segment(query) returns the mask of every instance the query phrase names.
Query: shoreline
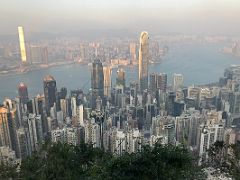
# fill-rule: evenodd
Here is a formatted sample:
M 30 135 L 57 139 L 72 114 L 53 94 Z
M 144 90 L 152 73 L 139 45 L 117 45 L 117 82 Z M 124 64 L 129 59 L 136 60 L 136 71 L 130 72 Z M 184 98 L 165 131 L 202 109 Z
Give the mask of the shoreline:
M 39 66 L 33 66 L 25 67 L 27 68 L 22 70 L 24 71 L 19 71 L 19 68 L 14 70 L 12 70 L 9 72 L 0 72 L 0 77 L 4 77 L 18 75 L 27 74 L 33 71 L 45 69 L 49 69 L 49 68 L 61 66 L 66 65 L 79 64 L 81 63 L 75 62 L 61 62 L 57 63 L 53 63 L 46 65 L 47 64 L 42 64 Z M 85 65 L 84 63 L 83 65 Z

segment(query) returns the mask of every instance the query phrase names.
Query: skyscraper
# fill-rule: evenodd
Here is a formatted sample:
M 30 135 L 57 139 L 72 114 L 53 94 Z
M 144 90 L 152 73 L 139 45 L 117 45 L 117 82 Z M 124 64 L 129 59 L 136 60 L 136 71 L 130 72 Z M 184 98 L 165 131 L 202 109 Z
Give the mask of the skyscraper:
M 11 142 L 9 129 L 7 128 L 9 128 L 8 121 L 9 123 L 8 118 L 8 109 L 6 107 L 2 106 L 1 108 L 0 106 L 0 126 L 1 124 L 0 129 L 0 146 L 4 146 L 11 147 Z
M 20 49 L 21 59 L 23 63 L 26 63 L 27 61 L 26 49 L 25 45 L 24 32 L 23 27 L 19 26 L 18 29 L 19 39 Z
M 98 96 L 100 96 L 102 100 L 104 97 L 104 80 L 103 67 L 101 61 L 98 59 L 92 63 L 91 84 L 92 90 L 92 108 L 95 108 L 96 104 L 96 100 Z
M 105 66 L 103 67 L 104 79 L 104 96 L 109 97 L 111 96 L 111 83 L 112 85 L 111 80 L 112 70 L 110 66 Z
M 152 73 L 151 75 L 150 73 L 150 79 L 149 90 L 152 92 L 150 93 L 155 93 L 156 92 L 157 84 L 157 74 L 156 73 Z
M 178 74 L 174 73 L 173 78 L 173 90 L 175 91 L 180 88 L 182 88 L 183 84 L 183 75 L 182 74 Z
M 44 92 L 45 101 L 46 109 L 49 116 L 50 108 L 53 107 L 56 102 L 57 91 L 56 82 L 54 78 L 52 76 L 48 75 L 46 77 L 45 76 L 43 80 Z
M 26 84 L 25 84 L 22 82 L 21 82 L 18 87 L 18 93 L 20 100 L 21 103 L 26 104 L 27 104 L 28 100 L 29 100 L 28 97 L 28 92 Z
M 125 89 L 125 71 L 121 68 L 117 70 L 117 76 L 116 81 L 116 85 L 122 85 Z
M 139 56 L 139 79 L 140 91 L 142 92 L 144 90 L 148 88 L 148 72 L 149 54 L 149 44 L 148 39 L 149 41 L 148 33 L 146 32 L 142 32 L 140 38 Z
M 166 92 L 167 86 L 167 74 L 163 73 L 159 73 L 161 74 L 158 74 L 157 79 L 157 88 L 161 90 L 162 92 Z
M 16 130 L 18 122 L 17 117 L 16 106 L 14 102 L 9 99 L 6 99 L 3 106 L 0 106 L 0 146 L 5 146 L 9 147 L 13 150 L 15 151 L 17 156 L 19 155 L 18 152 L 16 142 Z

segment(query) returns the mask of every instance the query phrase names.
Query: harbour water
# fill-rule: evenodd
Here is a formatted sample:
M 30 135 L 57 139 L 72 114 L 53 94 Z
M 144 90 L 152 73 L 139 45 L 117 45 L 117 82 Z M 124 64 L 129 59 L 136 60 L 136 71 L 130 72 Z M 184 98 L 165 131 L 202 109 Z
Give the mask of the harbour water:
M 173 73 L 180 73 L 184 75 L 184 85 L 199 84 L 205 84 L 218 81 L 219 77 L 223 75 L 225 68 L 233 64 L 240 64 L 240 58 L 234 57 L 228 54 L 221 53 L 219 49 L 224 47 L 224 44 L 208 43 L 180 43 L 169 45 L 169 52 L 162 58 L 161 63 L 149 65 L 149 73 L 156 72 L 163 72 L 168 74 L 168 83 L 171 83 Z M 78 64 L 73 64 L 69 65 L 59 66 L 37 70 L 23 74 L 4 76 L 0 76 L 0 102 L 2 102 L 5 97 L 13 98 L 17 96 L 17 87 L 20 82 L 24 82 L 27 84 L 30 97 L 43 93 L 43 83 L 42 81 L 44 76 L 49 74 L 55 77 L 59 89 L 64 86 L 68 88 L 68 90 L 80 88 L 87 92 L 91 85 L 91 67 L 89 66 Z M 125 67 L 127 83 L 131 81 L 137 81 L 138 71 L 138 67 Z M 114 85 L 116 75 L 116 69 L 113 69 L 112 81 Z

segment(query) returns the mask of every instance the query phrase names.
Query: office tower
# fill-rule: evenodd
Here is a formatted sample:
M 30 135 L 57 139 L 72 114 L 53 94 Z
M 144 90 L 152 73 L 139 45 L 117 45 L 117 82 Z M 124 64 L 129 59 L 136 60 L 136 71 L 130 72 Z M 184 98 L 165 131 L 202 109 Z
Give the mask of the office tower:
M 174 107 L 173 116 L 176 116 L 174 117 L 179 116 L 182 114 L 182 113 L 184 109 L 184 104 L 185 106 L 184 101 L 177 101 L 175 102 L 174 103 Z
M 110 98 L 111 94 L 111 83 L 112 85 L 111 80 L 112 70 L 110 66 L 105 66 L 103 67 L 104 79 L 104 96 Z
M 183 75 L 182 74 L 178 74 L 174 73 L 173 78 L 173 90 L 175 91 L 179 89 L 180 88 L 182 88 L 183 84 Z
M 56 82 L 54 78 L 52 76 L 48 75 L 45 78 L 44 76 L 43 82 L 44 90 L 45 104 L 47 113 L 49 116 L 50 108 L 53 107 L 56 102 L 57 91 Z
M 21 59 L 23 63 L 26 63 L 27 61 L 26 49 L 25 45 L 24 32 L 23 27 L 19 26 L 18 29 L 19 39 L 20 49 Z
M 131 60 L 130 58 L 130 64 L 136 64 L 136 58 L 137 60 L 136 53 L 136 43 L 130 43 L 130 48 L 129 46 L 130 50 L 130 56 Z
M 62 87 L 60 90 L 60 99 L 65 99 L 67 95 L 67 88 L 66 87 Z
M 76 105 L 78 106 L 83 103 L 83 91 L 81 89 L 77 89 L 75 90 L 71 90 L 70 95 L 71 97 L 75 97 L 76 99 Z
M 150 73 L 150 78 L 149 89 L 151 93 L 155 93 L 156 92 L 157 84 L 157 74 L 156 73 L 152 73 L 151 75 Z
M 230 112 L 234 115 L 239 114 L 240 112 L 240 92 L 234 92 L 230 94 Z
M 27 103 L 29 99 L 28 98 L 28 90 L 26 84 L 25 84 L 22 82 L 21 82 L 18 87 L 18 93 L 20 100 L 21 103 L 26 104 Z
M 140 38 L 139 56 L 139 82 L 140 90 L 141 92 L 146 89 L 148 89 L 148 72 L 149 54 L 149 40 L 148 33 L 146 32 L 142 32 Z
M 125 88 L 125 71 L 121 68 L 117 70 L 117 72 L 116 85 L 120 86 L 124 86 L 122 87 Z
M 92 92 L 92 108 L 94 109 L 96 106 L 96 100 L 99 95 L 102 100 L 104 97 L 104 80 L 103 67 L 101 62 L 99 61 L 101 60 L 95 60 L 92 64 L 91 82 Z
M 158 89 L 162 90 L 160 91 L 166 93 L 167 85 L 167 74 L 163 73 L 161 73 L 157 75 L 157 89 Z
M 176 96 L 175 92 L 169 92 L 167 96 L 167 102 L 166 100 L 167 108 L 168 115 L 172 115 L 173 117 L 174 113 L 174 104 Z

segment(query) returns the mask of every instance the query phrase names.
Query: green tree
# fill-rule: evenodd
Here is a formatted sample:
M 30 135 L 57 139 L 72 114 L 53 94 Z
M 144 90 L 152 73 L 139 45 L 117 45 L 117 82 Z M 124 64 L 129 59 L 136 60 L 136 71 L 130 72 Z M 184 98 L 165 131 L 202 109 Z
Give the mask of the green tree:
M 125 153 L 120 156 L 114 156 L 90 145 L 82 144 L 77 146 L 73 146 L 68 144 L 56 143 L 47 143 L 42 146 L 38 152 L 34 152 L 33 155 L 22 161 L 20 175 L 21 179 L 37 180 L 52 179 L 74 179 L 115 180 L 133 180 L 164 179 L 168 180 L 175 179 L 173 180 L 190 179 L 204 179 L 205 177 L 201 167 L 197 166 L 194 159 L 187 149 L 170 145 L 164 146 L 157 144 L 153 149 L 149 146 L 143 146 L 140 152 L 132 153 Z
M 14 164 L 6 162 L 1 161 L 0 164 L 0 179 L 16 179 L 18 176 L 18 172 L 17 170 L 18 164 Z
M 209 159 L 207 164 L 205 165 L 212 167 L 213 167 L 216 169 L 220 169 L 221 171 L 230 175 L 235 179 L 240 179 L 240 142 L 238 142 L 235 144 L 230 145 L 226 145 L 223 141 L 217 141 L 209 148 L 208 153 Z
M 148 146 L 144 146 L 142 150 L 138 153 L 128 154 L 127 153 L 120 157 L 116 157 L 112 159 L 112 160 L 108 165 L 109 179 L 144 179 L 142 180 L 149 179 L 164 179 L 168 180 L 173 179 L 205 179 L 205 175 L 201 168 L 195 164 L 195 160 L 188 151 L 188 150 L 182 147 L 178 147 L 170 145 L 164 146 L 158 144 L 153 148 Z

